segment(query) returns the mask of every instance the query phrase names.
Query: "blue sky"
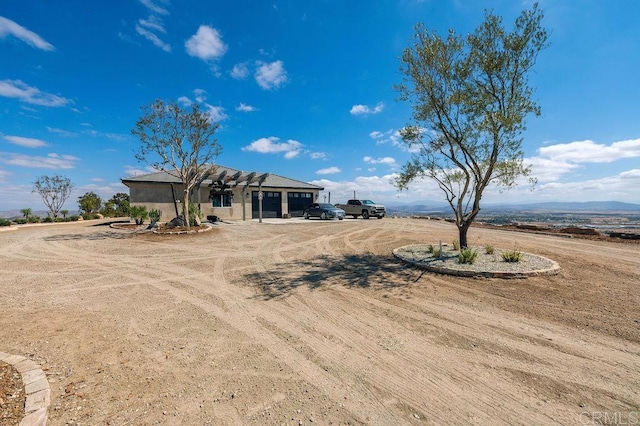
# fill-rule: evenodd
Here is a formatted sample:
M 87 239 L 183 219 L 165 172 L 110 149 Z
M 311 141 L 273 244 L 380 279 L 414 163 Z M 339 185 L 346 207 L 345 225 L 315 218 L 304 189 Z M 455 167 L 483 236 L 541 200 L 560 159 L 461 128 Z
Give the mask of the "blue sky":
M 42 201 L 31 192 L 37 176 L 59 174 L 69 177 L 76 188 L 65 207 L 75 211 L 78 196 L 93 190 L 105 199 L 126 190 L 119 179 L 150 170 L 133 158 L 139 142 L 129 133 L 140 114 L 140 107 L 157 98 L 187 103 L 199 102 L 221 126 L 216 135 L 224 150 L 217 163 L 247 171 L 271 172 L 324 186 L 334 202 L 342 202 L 353 194 L 383 202 L 421 202 L 444 199 L 432 182 L 415 183 L 408 192 L 398 193 L 390 182 L 410 156 L 398 138 L 397 131 L 412 120 L 410 106 L 398 101 L 393 85 L 401 82 L 399 55 L 411 42 L 414 24 L 420 22 L 444 35 L 450 27 L 462 34 L 473 30 L 482 20 L 486 7 L 501 15 L 508 27 L 529 1 L 498 0 L 492 1 L 460 0 L 205 1 L 149 0 L 108 2 L 71 0 L 65 2 L 4 0 L 0 6 L 0 211 L 23 208 L 45 209 Z M 525 158 L 539 180 L 535 191 L 524 185 L 504 194 L 488 188 L 483 203 L 608 200 L 640 203 L 640 6 L 637 0 L 541 0 L 551 44 L 542 54 L 530 79 L 543 115 L 530 118 L 524 141 Z

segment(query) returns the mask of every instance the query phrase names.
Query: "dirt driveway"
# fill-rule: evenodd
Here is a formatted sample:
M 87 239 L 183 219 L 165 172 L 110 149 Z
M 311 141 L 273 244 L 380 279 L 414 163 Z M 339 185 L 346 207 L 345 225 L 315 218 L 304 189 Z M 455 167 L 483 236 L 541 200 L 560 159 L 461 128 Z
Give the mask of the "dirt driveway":
M 140 236 L 93 223 L 34 227 L 0 233 L 0 351 L 26 356 L 42 364 L 52 387 L 49 421 L 51 425 L 202 424 L 508 424 L 601 424 L 606 418 L 640 422 L 640 245 L 602 242 L 471 228 L 470 243 L 520 249 L 556 260 L 562 268 L 557 276 L 513 280 L 457 278 L 424 273 L 395 261 L 391 249 L 408 244 L 454 240 L 456 234 L 453 225 L 435 221 L 390 218 L 382 220 L 302 221 L 282 225 L 249 223 L 219 224 L 214 231 L 191 236 Z

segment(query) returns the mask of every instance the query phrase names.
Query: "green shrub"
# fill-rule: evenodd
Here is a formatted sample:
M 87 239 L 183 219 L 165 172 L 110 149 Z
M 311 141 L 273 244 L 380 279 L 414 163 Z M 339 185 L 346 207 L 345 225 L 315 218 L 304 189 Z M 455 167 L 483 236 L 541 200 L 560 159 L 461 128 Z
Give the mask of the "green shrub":
M 522 252 L 518 251 L 514 245 L 514 249 L 511 251 L 506 251 L 502 253 L 502 257 L 505 262 L 515 263 L 520 261 L 522 258 Z
M 458 250 L 460 249 L 459 241 L 457 240 L 453 240 L 452 244 L 453 246 L 453 250 L 457 251 Z
M 68 218 L 69 221 L 77 221 L 79 220 L 79 216 L 77 215 L 73 215 Z
M 28 223 L 28 220 L 25 218 L 17 218 L 16 220 L 15 218 L 15 223 L 20 225 Z
M 434 246 L 430 244 L 431 245 L 428 245 L 427 249 L 427 253 L 432 254 L 434 251 Z
M 146 206 L 132 206 L 130 207 L 130 211 L 131 219 L 132 217 L 137 225 L 142 225 L 149 214 L 146 209 Z
M 9 226 L 11 225 L 11 221 L 8 220 L 3 218 L 0 218 L 0 226 Z
M 484 248 L 485 249 L 485 253 L 491 255 L 489 254 L 494 254 L 494 247 L 492 245 L 488 244 L 486 244 Z
M 48 216 L 41 221 L 45 223 L 50 223 L 54 222 L 54 219 L 52 217 Z
M 459 263 L 464 264 L 472 264 L 474 263 L 476 259 L 478 254 L 477 251 L 469 247 L 468 247 L 461 249 L 459 256 Z
M 203 215 L 196 204 L 189 202 L 189 207 L 188 209 L 190 226 L 195 226 L 197 225 L 196 220 L 196 216 L 200 219 L 202 219 Z
M 152 209 L 149 213 L 149 216 L 151 223 L 152 226 L 156 224 L 160 219 L 162 215 L 162 213 L 160 210 L 156 209 Z
M 439 249 L 434 249 L 433 252 L 433 256 L 434 258 L 438 258 L 442 257 L 443 253 L 443 251 Z
M 100 219 L 104 217 L 99 213 L 93 213 L 91 216 L 92 219 Z
M 39 216 L 30 216 L 28 219 L 28 223 L 39 223 L 41 221 Z

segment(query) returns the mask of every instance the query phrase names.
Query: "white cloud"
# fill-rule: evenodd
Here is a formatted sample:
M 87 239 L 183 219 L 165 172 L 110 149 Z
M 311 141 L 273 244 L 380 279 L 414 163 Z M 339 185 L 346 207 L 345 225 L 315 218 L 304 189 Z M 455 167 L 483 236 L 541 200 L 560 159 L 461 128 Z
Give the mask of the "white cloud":
M 0 169 L 0 183 L 4 183 L 6 181 L 6 177 L 10 176 L 12 174 L 6 170 Z
M 182 105 L 187 107 L 192 105 L 193 103 L 189 98 L 185 96 L 182 96 L 177 99 L 177 102 Z
M 218 31 L 214 28 L 202 24 L 198 29 L 195 35 L 185 42 L 186 51 L 191 56 L 199 58 L 205 61 L 214 60 L 220 58 L 225 54 L 227 47 L 224 43 Z
M 207 99 L 207 93 L 204 89 L 200 89 L 196 88 L 198 89 L 194 89 L 193 94 L 194 92 L 195 99 L 197 102 L 202 103 Z
M 53 128 L 48 126 L 45 128 L 51 133 L 59 134 L 60 135 L 66 137 L 74 137 L 78 136 L 78 133 L 73 132 L 62 129 L 57 128 Z
M 4 135 L 4 139 L 13 144 L 29 148 L 36 148 L 43 147 L 49 145 L 44 141 L 39 139 L 22 137 L 18 136 Z
M 138 22 L 139 25 L 151 31 L 158 31 L 164 33 L 166 33 L 162 19 L 159 16 L 151 15 L 148 19 L 144 20 L 145 19 L 139 19 Z
M 394 173 L 381 176 L 359 176 L 351 181 L 334 181 L 327 179 L 312 180 L 310 183 L 324 187 L 324 193 L 331 193 L 332 202 L 337 202 L 342 203 L 349 199 L 353 198 L 354 190 L 357 197 L 363 199 L 370 199 L 376 202 L 382 202 L 396 198 L 398 195 L 398 190 L 394 187 L 393 182 L 398 175 Z
M 16 98 L 23 102 L 31 104 L 52 107 L 58 107 L 65 106 L 72 102 L 69 100 L 59 96 L 43 92 L 36 88 L 29 86 L 20 80 L 0 80 L 0 96 L 12 98 Z
M 373 139 L 380 139 L 384 137 L 385 135 L 385 134 L 379 131 L 373 131 L 368 135 Z
M 254 76 L 256 81 L 260 87 L 266 90 L 277 89 L 288 81 L 287 74 L 282 61 L 279 60 L 271 63 L 266 63 L 259 61 L 257 63 L 258 67 Z
M 396 160 L 392 157 L 386 157 L 378 158 L 376 159 L 369 156 L 365 156 L 363 159 L 364 162 L 371 164 L 384 164 L 392 166 L 396 165 Z
M 64 169 L 70 169 L 75 167 L 75 163 L 80 159 L 70 155 L 61 155 L 54 153 L 49 153 L 46 157 L 38 156 L 31 156 L 13 153 L 0 153 L 0 162 L 11 165 L 18 166 L 37 168 Z
M 597 144 L 591 140 L 579 141 L 563 144 L 559 144 L 538 148 L 538 154 L 543 157 L 550 158 L 557 161 L 563 160 L 568 162 L 577 163 L 608 163 L 625 158 L 629 158 L 640 157 L 640 139 L 635 139 L 615 142 L 610 145 L 601 144 Z
M 261 138 L 252 142 L 251 144 L 242 148 L 243 151 L 256 152 L 266 154 L 272 154 L 285 153 L 284 156 L 287 160 L 293 158 L 299 155 L 303 146 L 300 142 L 293 140 L 289 140 L 285 142 L 280 142 L 280 139 L 276 137 L 270 137 L 266 138 Z
M 224 108 L 222 107 L 214 106 L 209 104 L 205 104 L 205 107 L 209 116 L 211 121 L 217 123 L 224 120 L 228 118 L 228 115 L 224 113 Z
M 327 158 L 327 154 L 324 152 L 313 152 L 309 154 L 312 159 L 316 160 L 321 159 L 325 159 Z
M 380 101 L 375 107 L 371 108 L 365 105 L 357 104 L 352 106 L 350 113 L 353 115 L 360 115 L 377 114 L 383 111 L 385 105 Z
M 153 43 L 157 47 L 161 49 L 166 52 L 171 52 L 171 46 L 163 41 L 154 33 L 145 28 L 139 24 L 136 24 L 136 31 L 137 33 Z
M 37 34 L 23 27 L 10 19 L 0 16 L 0 39 L 9 35 L 19 39 L 35 48 L 47 51 L 51 51 L 55 50 L 54 46 L 49 43 Z
M 317 170 L 316 173 L 316 174 L 321 175 L 336 174 L 341 172 L 341 169 L 335 166 L 330 167 Z
M 240 103 L 235 109 L 240 112 L 251 112 L 256 111 L 256 108 L 253 106 L 242 103 Z
M 140 0 L 141 5 L 142 4 L 146 7 L 151 11 L 155 13 L 163 15 L 167 15 L 169 14 L 168 10 L 162 7 L 157 5 L 150 0 Z
M 144 175 L 146 174 L 158 172 L 159 171 L 155 169 L 150 166 L 145 166 L 147 167 L 142 169 L 135 166 L 127 165 L 123 167 L 124 171 L 124 176 L 129 177 Z
M 249 71 L 248 67 L 246 63 L 241 63 L 234 65 L 234 66 L 230 73 L 231 77 L 238 80 L 241 80 L 247 77 L 249 73 Z

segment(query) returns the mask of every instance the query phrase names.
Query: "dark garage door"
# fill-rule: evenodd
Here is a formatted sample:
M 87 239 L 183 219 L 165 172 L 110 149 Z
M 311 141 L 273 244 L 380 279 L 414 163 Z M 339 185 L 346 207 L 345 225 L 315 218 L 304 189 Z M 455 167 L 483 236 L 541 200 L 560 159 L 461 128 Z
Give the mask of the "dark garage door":
M 281 192 L 275 192 L 263 191 L 262 210 L 262 218 L 282 218 L 282 209 Z M 259 218 L 259 208 L 258 191 L 252 191 L 252 218 Z
M 312 193 L 310 192 L 288 192 L 288 205 L 289 213 L 291 217 L 302 217 L 305 209 L 313 202 Z

